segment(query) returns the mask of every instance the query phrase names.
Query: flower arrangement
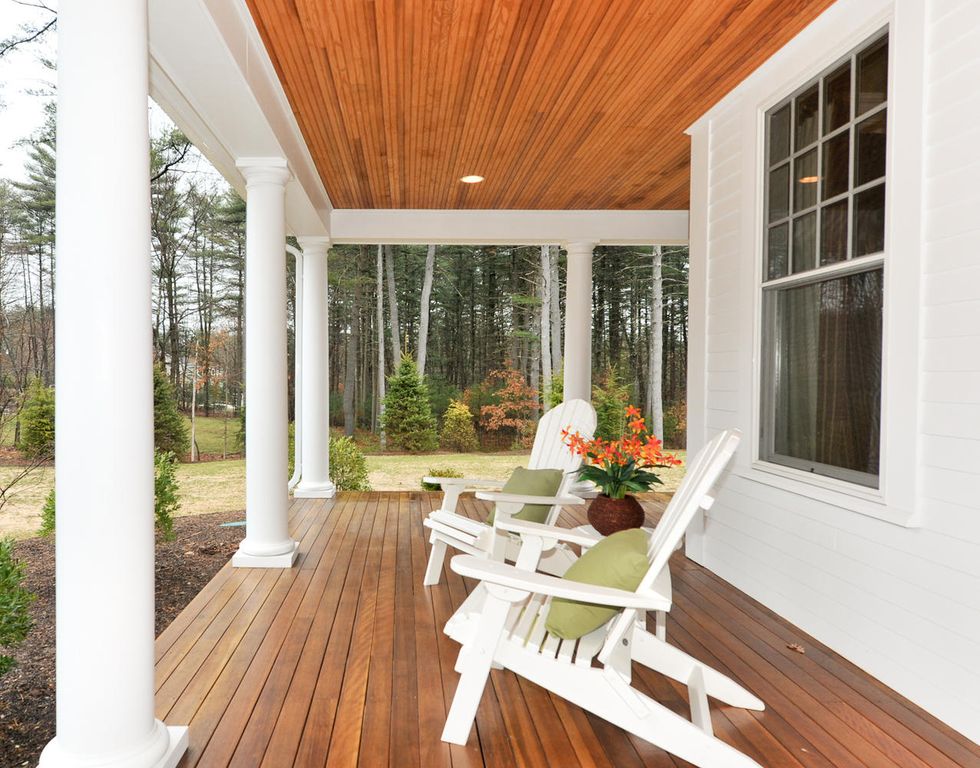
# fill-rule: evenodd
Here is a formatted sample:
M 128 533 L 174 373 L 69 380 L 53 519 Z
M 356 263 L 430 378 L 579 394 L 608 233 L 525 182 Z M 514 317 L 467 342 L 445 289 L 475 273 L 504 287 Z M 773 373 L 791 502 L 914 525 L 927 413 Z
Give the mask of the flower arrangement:
M 682 462 L 673 455 L 662 452 L 662 441 L 648 431 L 645 421 L 636 407 L 631 405 L 626 408 L 627 432 L 619 440 L 586 439 L 576 432 L 562 431 L 562 439 L 572 452 L 583 457 L 584 463 L 579 478 L 592 482 L 601 489 L 604 495 L 612 499 L 622 499 L 629 494 L 649 491 L 652 485 L 663 483 L 651 469 L 679 466 Z

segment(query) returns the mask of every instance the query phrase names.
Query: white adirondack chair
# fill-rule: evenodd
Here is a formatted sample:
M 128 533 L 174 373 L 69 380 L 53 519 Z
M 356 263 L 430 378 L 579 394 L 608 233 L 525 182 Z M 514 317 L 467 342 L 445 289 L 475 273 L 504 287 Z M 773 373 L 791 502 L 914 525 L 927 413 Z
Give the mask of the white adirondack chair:
M 550 525 L 555 524 L 562 505 L 582 504 L 583 500 L 568 492 L 577 479 L 576 472 L 581 464 L 581 457 L 573 454 L 562 440 L 562 429 L 576 432 L 590 439 L 596 427 L 596 414 L 591 405 L 584 400 L 574 399 L 563 403 L 545 413 L 539 421 L 528 465 L 529 469 L 560 469 L 565 475 L 555 497 L 539 497 L 500 493 L 496 491 L 483 491 L 477 494 L 478 498 L 495 502 L 495 523 L 503 523 L 526 504 L 551 505 L 546 522 Z M 431 551 L 423 582 L 425 586 L 436 585 L 440 579 L 447 546 L 477 557 L 514 560 L 520 547 L 517 538 L 492 526 L 457 513 L 456 509 L 461 492 L 479 487 L 500 489 L 505 481 L 497 479 L 425 477 L 425 483 L 440 483 L 444 493 L 441 507 L 428 515 L 423 524 L 430 529 Z M 553 573 L 562 573 L 575 558 L 566 548 L 555 548 L 542 560 L 541 567 Z
M 523 545 L 516 566 L 463 555 L 452 558 L 451 567 L 461 575 L 481 580 L 487 591 L 481 613 L 476 617 L 455 665 L 461 676 L 441 739 L 465 745 L 491 668 L 503 667 L 687 761 L 704 768 L 760 768 L 755 761 L 713 736 L 707 695 L 735 707 L 763 710 L 763 702 L 732 680 L 645 630 L 645 612 L 670 609 L 670 598 L 655 590 L 657 579 L 697 510 L 712 505 L 711 491 L 740 440 L 737 431 L 726 431 L 715 437 L 691 463 L 689 471 L 650 539 L 650 569 L 635 592 L 581 584 L 534 571 L 537 558 L 560 528 L 542 533 L 527 523 L 512 520 L 507 528 L 521 534 Z M 551 599 L 557 597 L 618 607 L 624 609 L 601 628 L 573 642 L 548 634 L 544 626 Z M 688 686 L 692 719 L 685 719 L 630 685 L 633 661 Z M 592 665 L 596 655 L 601 666 Z

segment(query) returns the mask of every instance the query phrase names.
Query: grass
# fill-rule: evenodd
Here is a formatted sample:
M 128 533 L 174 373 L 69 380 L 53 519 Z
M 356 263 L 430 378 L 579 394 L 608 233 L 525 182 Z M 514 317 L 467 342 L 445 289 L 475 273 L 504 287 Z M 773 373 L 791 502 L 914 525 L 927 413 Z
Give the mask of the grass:
M 420 479 L 435 467 L 451 467 L 468 477 L 506 478 L 516 466 L 526 466 L 529 455 L 516 453 L 494 454 L 477 453 L 465 454 L 438 453 L 421 455 L 368 455 L 367 462 L 371 487 L 376 490 L 420 491 Z M 180 465 L 177 472 L 181 505 L 177 516 L 211 513 L 227 513 L 230 520 L 242 518 L 245 505 L 245 462 L 242 458 Z M 54 484 L 54 468 L 42 466 L 11 490 L 7 502 L 0 511 L 0 536 L 11 535 L 20 538 L 34 535 L 40 524 L 40 514 L 45 498 Z M 675 491 L 684 471 L 682 467 L 663 471 L 659 474 L 665 483 L 654 490 L 669 492 Z M 18 471 L 17 467 L 0 466 L 0 486 L 5 485 Z M 684 451 L 671 451 L 683 460 L 687 457 Z M 221 431 L 211 428 L 207 434 L 222 435 Z M 220 423 L 221 419 L 213 417 L 211 421 Z
M 195 438 L 200 454 L 219 456 L 241 452 L 237 440 L 240 423 L 238 417 L 230 413 L 228 415 L 208 416 L 198 415 L 196 421 Z M 189 437 L 191 422 L 189 416 L 182 414 Z

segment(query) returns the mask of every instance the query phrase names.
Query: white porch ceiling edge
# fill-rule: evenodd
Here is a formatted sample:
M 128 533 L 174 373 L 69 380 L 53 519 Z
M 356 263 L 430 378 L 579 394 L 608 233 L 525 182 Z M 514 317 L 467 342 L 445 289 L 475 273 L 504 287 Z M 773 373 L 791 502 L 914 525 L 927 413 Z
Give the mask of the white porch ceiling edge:
M 334 209 L 330 217 L 331 240 L 336 243 L 447 244 L 485 244 L 540 245 L 576 241 L 612 245 L 687 244 L 689 211 L 552 210 L 548 211 L 505 210 L 385 210 Z
M 150 95 L 239 193 L 244 195 L 246 183 L 234 163 L 240 157 L 284 157 L 294 177 L 286 186 L 287 231 L 300 235 L 326 235 L 332 206 L 284 92 L 243 0 L 149 0 Z

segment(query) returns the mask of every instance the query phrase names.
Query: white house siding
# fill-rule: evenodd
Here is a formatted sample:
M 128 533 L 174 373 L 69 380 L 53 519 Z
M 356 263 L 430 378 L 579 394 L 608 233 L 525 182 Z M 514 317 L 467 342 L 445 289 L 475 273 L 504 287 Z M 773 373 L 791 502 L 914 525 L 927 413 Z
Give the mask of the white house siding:
M 736 424 L 746 435 L 735 466 L 703 526 L 689 536 L 688 554 L 975 741 L 980 741 L 980 86 L 980 4 L 974 0 L 930 0 L 877 0 L 841 0 L 694 126 L 693 188 L 705 190 L 707 216 L 692 215 L 692 259 L 707 259 L 692 266 L 692 312 L 707 318 L 692 327 L 702 336 L 690 365 L 691 408 L 702 408 L 703 419 L 692 419 L 691 446 L 696 447 L 715 430 Z M 758 158 L 762 112 L 885 24 L 891 23 L 892 92 L 906 95 L 899 111 L 906 133 L 895 139 L 895 114 L 889 106 L 889 143 L 906 147 L 889 165 L 890 224 L 886 292 L 887 377 L 885 420 L 891 437 L 886 456 L 884 504 L 869 504 L 839 492 L 773 476 L 755 465 L 756 340 L 759 267 Z M 919 214 L 921 235 L 900 245 Z M 881 519 L 909 517 L 910 527 Z M 912 333 L 895 331 L 912 318 Z

